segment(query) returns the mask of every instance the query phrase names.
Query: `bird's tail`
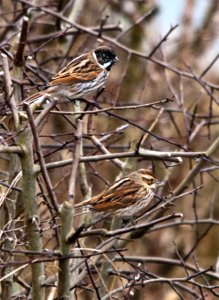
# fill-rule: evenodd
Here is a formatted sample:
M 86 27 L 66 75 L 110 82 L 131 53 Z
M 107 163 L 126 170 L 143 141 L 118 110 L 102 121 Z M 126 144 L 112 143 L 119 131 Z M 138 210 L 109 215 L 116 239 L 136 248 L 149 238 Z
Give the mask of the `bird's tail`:
M 89 200 L 85 200 L 74 205 L 75 208 L 85 207 L 85 206 L 89 205 L 90 199 Z
M 41 102 L 42 102 L 42 101 L 45 97 L 47 93 L 45 92 L 47 91 L 41 91 L 39 92 L 38 92 L 28 97 L 24 100 L 24 102 L 29 104 L 30 105 L 34 103 Z

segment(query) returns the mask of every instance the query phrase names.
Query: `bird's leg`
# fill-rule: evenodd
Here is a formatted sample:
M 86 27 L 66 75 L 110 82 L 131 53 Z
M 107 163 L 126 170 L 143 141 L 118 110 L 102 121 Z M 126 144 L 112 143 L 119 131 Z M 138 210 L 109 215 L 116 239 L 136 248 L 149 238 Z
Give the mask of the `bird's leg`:
M 101 87 L 100 89 L 98 89 L 95 99 L 96 102 L 97 100 L 102 93 L 104 92 L 105 88 L 105 86 Z
M 136 224 L 136 220 L 134 216 L 129 217 L 131 218 L 126 219 L 122 219 L 122 228 L 127 227 L 130 225 L 133 226 Z

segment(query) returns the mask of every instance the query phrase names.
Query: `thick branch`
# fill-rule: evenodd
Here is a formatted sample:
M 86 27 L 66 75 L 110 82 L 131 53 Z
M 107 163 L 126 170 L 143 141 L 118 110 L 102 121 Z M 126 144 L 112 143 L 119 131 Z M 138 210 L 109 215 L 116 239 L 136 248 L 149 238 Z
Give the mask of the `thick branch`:
M 142 157 L 149 160 L 161 160 L 172 161 L 177 163 L 181 163 L 182 161 L 181 157 L 194 158 L 206 157 L 206 152 L 163 152 L 161 151 L 143 150 L 141 148 L 137 154 L 136 151 L 125 152 L 121 153 L 106 154 L 102 155 L 88 156 L 80 158 L 80 162 L 96 162 L 104 160 L 109 160 L 118 158 L 137 157 Z M 49 169 L 58 168 L 69 165 L 72 163 L 72 159 L 66 159 L 68 160 L 59 161 L 46 164 L 46 167 Z M 37 174 L 40 170 L 39 167 L 36 167 L 35 171 Z

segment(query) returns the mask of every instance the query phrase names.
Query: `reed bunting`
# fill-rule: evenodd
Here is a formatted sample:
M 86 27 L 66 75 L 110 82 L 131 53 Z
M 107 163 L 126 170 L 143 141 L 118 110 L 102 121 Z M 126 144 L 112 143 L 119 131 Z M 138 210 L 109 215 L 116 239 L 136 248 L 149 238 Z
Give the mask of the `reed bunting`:
M 116 55 L 114 51 L 110 48 L 106 46 L 101 46 L 89 52 L 79 56 L 75 58 L 71 61 L 62 69 L 49 81 L 45 90 L 37 93 L 27 98 L 25 101 L 31 103 L 46 97 L 50 97 L 56 95 L 60 95 L 68 98 L 71 100 L 77 99 L 99 88 L 103 87 L 110 71 L 112 66 L 119 60 Z
M 157 185 L 157 180 L 153 174 L 149 170 L 145 169 L 141 169 L 131 173 L 127 176 L 117 181 L 112 185 L 99 194 L 89 199 L 75 205 L 76 208 L 81 207 L 86 207 L 97 212 L 111 213 L 120 217 L 123 219 L 128 219 L 138 215 L 138 213 L 144 210 L 149 204 L 152 199 L 153 199 L 155 190 Z

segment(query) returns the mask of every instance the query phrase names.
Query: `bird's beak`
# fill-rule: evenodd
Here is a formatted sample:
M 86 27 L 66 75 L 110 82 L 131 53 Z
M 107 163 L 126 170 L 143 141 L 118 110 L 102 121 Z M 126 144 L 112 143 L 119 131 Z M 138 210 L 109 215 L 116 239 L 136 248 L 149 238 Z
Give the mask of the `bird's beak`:
M 162 181 L 158 180 L 156 180 L 156 186 L 159 187 L 163 186 L 163 185 Z
M 114 58 L 114 62 L 116 63 L 120 61 L 117 56 Z

